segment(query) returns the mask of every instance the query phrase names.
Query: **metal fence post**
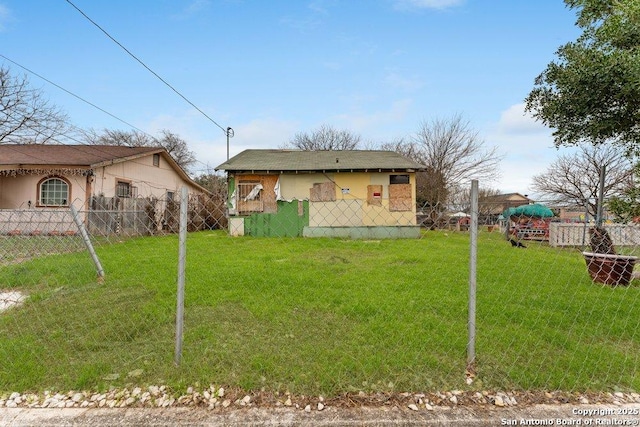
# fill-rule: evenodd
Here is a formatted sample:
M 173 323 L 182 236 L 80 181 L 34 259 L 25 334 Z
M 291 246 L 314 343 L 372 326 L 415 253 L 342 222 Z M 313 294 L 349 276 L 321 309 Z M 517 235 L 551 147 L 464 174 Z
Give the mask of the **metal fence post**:
M 176 337 L 174 363 L 180 365 L 182 354 L 184 314 L 185 269 L 186 263 L 186 248 L 187 226 L 188 192 L 187 187 L 181 188 L 179 227 L 179 253 L 177 283 L 177 299 L 176 322 Z
M 471 210 L 470 239 L 469 283 L 468 320 L 467 366 L 467 372 L 475 372 L 475 361 L 476 357 L 475 350 L 476 326 L 476 281 L 477 259 L 478 214 L 478 180 L 472 180 L 471 185 Z
M 83 223 L 78 214 L 78 212 L 72 202 L 70 205 L 70 209 L 72 213 L 73 219 L 83 239 L 84 243 L 88 250 L 96 267 L 97 274 L 99 280 L 103 280 L 105 275 L 104 270 L 102 266 L 90 240 L 89 236 Z

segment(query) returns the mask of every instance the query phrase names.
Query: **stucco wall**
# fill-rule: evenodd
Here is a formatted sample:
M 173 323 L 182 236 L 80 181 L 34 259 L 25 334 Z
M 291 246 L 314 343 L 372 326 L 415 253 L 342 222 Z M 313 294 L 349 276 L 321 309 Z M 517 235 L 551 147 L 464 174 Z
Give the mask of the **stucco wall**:
M 394 212 L 389 210 L 389 182 L 391 173 L 347 173 L 280 175 L 280 182 L 281 194 L 284 199 L 309 199 L 311 189 L 315 183 L 331 182 L 335 183 L 336 201 L 310 203 L 310 227 L 335 226 L 416 225 L 415 208 L 415 174 L 409 174 L 412 193 L 413 207 L 408 211 Z M 367 204 L 367 189 L 369 185 L 382 185 L 382 197 L 380 206 L 371 205 Z
M 89 185 L 90 190 L 89 195 L 102 195 L 106 197 L 115 197 L 116 184 L 119 180 L 130 183 L 130 185 L 137 188 L 137 197 L 155 197 L 161 199 L 165 199 L 167 191 L 173 192 L 177 198 L 180 187 L 187 185 L 190 193 L 201 192 L 198 188 L 187 182 L 177 173 L 165 159 L 161 156 L 159 166 L 153 166 L 153 156 L 150 155 L 136 159 L 103 167 L 96 169 Z M 36 207 L 39 198 L 38 191 L 38 183 L 44 178 L 56 175 L 21 174 L 14 176 L 0 176 L 0 209 L 19 209 L 28 207 L 28 202 L 32 201 L 32 207 Z M 71 185 L 70 202 L 80 209 L 84 209 L 87 195 L 87 177 L 80 174 L 62 175 Z
M 51 175 L 19 175 L 17 176 L 10 176 L 0 177 L 0 208 L 5 209 L 24 209 L 28 208 L 28 202 L 31 201 L 31 206 L 35 208 L 39 199 L 38 190 L 38 184 L 43 178 L 53 176 Z M 63 176 L 64 179 L 70 183 L 71 191 L 69 202 L 73 202 L 75 206 L 80 208 L 84 203 L 86 191 L 86 177 L 81 175 L 73 175 L 71 176 Z M 80 200 L 80 204 L 75 202 Z
M 160 158 L 160 162 L 159 166 L 153 166 L 153 156 L 150 155 L 130 161 L 98 168 L 95 171 L 92 194 L 97 195 L 103 195 L 106 197 L 111 197 L 115 196 L 116 183 L 120 181 L 130 182 L 131 185 L 137 188 L 137 195 L 140 197 L 146 197 L 153 196 L 159 198 L 164 198 L 167 191 L 176 193 L 185 183 L 175 170 L 166 162 L 164 158 Z M 190 186 L 189 192 L 194 191 L 194 187 Z
M 337 189 L 336 197 L 339 199 L 349 200 L 358 199 L 366 200 L 367 196 L 367 185 L 383 185 L 383 191 L 382 198 L 387 200 L 389 196 L 388 189 L 390 175 L 404 174 L 400 172 L 396 173 L 379 173 L 375 172 L 367 173 L 350 173 L 346 172 L 342 173 L 318 174 L 320 173 L 308 174 L 280 175 L 280 181 L 281 193 L 284 199 L 305 199 L 309 198 L 309 189 L 316 183 L 331 181 L 335 182 Z M 415 201 L 415 174 L 410 174 L 410 182 L 413 188 L 412 195 Z M 349 188 L 349 193 L 341 193 L 340 188 Z

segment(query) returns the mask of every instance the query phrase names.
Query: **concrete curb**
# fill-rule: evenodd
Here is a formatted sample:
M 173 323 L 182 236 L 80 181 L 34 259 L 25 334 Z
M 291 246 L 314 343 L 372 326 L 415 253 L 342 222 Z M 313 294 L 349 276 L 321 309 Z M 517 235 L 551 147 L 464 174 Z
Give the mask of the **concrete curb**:
M 0 425 L 10 427 L 37 426 L 89 426 L 93 427 L 120 426 L 198 426 L 207 427 L 230 426 L 296 426 L 300 425 L 321 427 L 358 426 L 425 426 L 448 425 L 472 426 L 531 425 L 550 425 L 554 426 L 575 425 L 586 426 L 609 425 L 640 425 L 640 404 L 604 405 L 538 405 L 503 408 L 481 405 L 469 407 L 436 407 L 432 410 L 413 411 L 407 408 L 391 407 L 329 408 L 322 411 L 306 412 L 300 409 L 284 408 L 246 408 L 220 411 L 197 408 L 157 408 L 86 409 L 76 408 L 60 409 L 38 408 L 0 408 Z

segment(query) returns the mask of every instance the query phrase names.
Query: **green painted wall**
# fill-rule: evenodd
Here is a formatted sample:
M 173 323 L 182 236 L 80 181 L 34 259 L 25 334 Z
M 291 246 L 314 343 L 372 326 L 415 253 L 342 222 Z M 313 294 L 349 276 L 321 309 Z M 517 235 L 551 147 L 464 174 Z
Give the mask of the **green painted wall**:
M 245 218 L 244 223 L 244 234 L 258 237 L 302 237 L 304 228 L 309 225 L 309 202 L 306 200 L 302 201 L 303 207 L 303 215 L 299 215 L 298 208 L 298 200 L 292 202 L 280 201 L 276 202 L 278 207 L 277 213 L 255 213 Z

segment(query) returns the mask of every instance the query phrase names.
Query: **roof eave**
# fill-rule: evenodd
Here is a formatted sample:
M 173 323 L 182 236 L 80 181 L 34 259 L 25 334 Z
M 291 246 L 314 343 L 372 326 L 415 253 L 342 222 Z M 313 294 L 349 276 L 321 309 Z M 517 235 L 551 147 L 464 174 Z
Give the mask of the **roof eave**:
M 228 169 L 220 168 L 215 171 L 222 170 L 228 173 L 235 174 L 280 174 L 289 173 L 293 174 L 312 173 L 372 173 L 370 172 L 385 173 L 389 172 L 396 173 L 414 173 L 425 169 L 403 168 L 345 168 L 337 169 L 333 168 L 319 169 L 291 169 L 283 170 L 261 169 Z

